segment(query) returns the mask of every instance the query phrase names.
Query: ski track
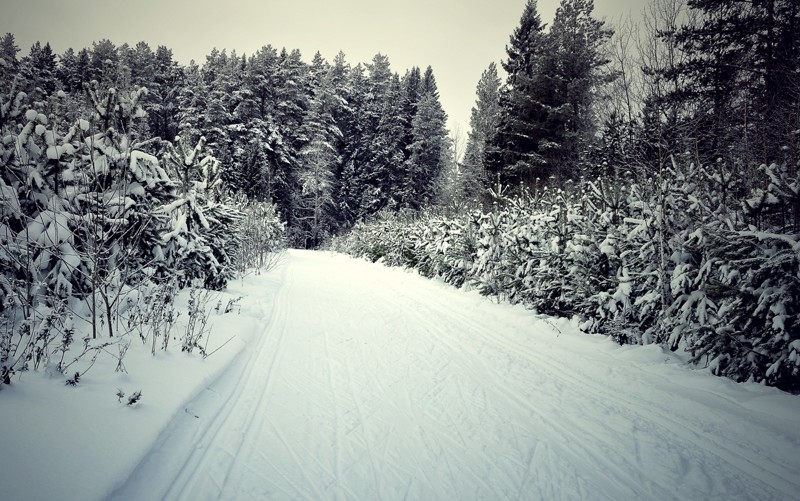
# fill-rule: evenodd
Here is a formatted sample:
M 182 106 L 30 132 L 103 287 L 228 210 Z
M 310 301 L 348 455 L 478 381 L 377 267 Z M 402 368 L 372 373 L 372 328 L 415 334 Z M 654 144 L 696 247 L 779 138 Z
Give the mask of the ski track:
M 125 485 L 111 499 L 226 500 L 287 499 L 540 499 L 655 500 L 684 499 L 797 499 L 800 494 L 800 434 L 795 423 L 774 419 L 715 392 L 671 382 L 655 369 L 617 358 L 608 350 L 591 349 L 607 341 L 596 337 L 565 343 L 548 324 L 533 317 L 407 273 L 320 252 L 290 251 L 277 293 L 270 302 L 261 304 L 265 327 L 247 353 L 189 407 L 207 410 L 192 432 L 181 432 L 181 423 L 192 418 L 179 415 Z

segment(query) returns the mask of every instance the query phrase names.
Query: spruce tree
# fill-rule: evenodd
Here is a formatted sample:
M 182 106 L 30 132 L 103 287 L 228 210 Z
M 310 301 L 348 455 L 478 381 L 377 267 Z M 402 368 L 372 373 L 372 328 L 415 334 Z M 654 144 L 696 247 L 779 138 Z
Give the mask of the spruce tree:
M 502 65 L 507 74 L 506 84 L 500 96 L 501 113 L 496 135 L 491 140 L 486 157 L 486 166 L 493 178 L 497 176 L 505 184 L 533 184 L 537 178 L 549 176 L 545 160 L 540 151 L 540 143 L 545 137 L 543 126 L 547 114 L 535 91 L 537 73 L 540 71 L 540 61 L 547 48 L 545 43 L 544 26 L 538 13 L 536 0 L 528 0 L 521 17 L 519 26 L 515 29 L 506 48 L 507 58 Z
M 477 97 L 475 106 L 471 109 L 470 129 L 463 161 L 464 195 L 467 200 L 482 201 L 489 185 L 493 180 L 488 179 L 486 167 L 486 155 L 487 145 L 492 143 L 496 134 L 500 116 L 500 81 L 495 63 L 491 63 L 487 69 L 483 72 L 477 86 L 476 93 Z
M 447 116 L 440 103 L 436 92 L 427 91 L 423 94 L 418 103 L 416 114 L 412 120 L 413 136 L 413 141 L 409 148 L 410 154 L 408 162 L 406 175 L 410 183 L 409 189 L 410 195 L 409 206 L 414 209 L 419 209 L 432 202 L 434 196 L 435 182 L 439 177 L 447 162 L 448 140 L 446 125 Z
M 15 36 L 11 33 L 6 33 L 0 40 L 0 86 L 5 89 L 9 89 L 18 70 L 18 66 L 19 62 L 17 56 L 20 50 L 16 43 Z
M 553 24 L 547 36 L 549 51 L 543 56 L 546 62 L 540 70 L 545 78 L 546 85 L 540 86 L 537 90 L 546 92 L 546 98 L 540 100 L 545 106 L 547 113 L 545 128 L 551 136 L 548 146 L 539 148 L 550 168 L 550 173 L 561 179 L 576 179 L 587 165 L 588 150 L 597 130 L 593 111 L 595 92 L 609 80 L 600 70 L 610 62 L 603 54 L 605 42 L 612 36 L 612 31 L 604 26 L 603 22 L 593 18 L 593 0 L 562 0 L 556 12 Z
M 422 77 L 419 67 L 414 67 L 407 71 L 402 80 L 404 91 L 404 101 L 403 116 L 405 127 L 404 149 L 406 152 L 406 160 L 408 156 L 407 148 L 413 141 L 412 121 L 417 111 L 417 105 L 422 93 Z

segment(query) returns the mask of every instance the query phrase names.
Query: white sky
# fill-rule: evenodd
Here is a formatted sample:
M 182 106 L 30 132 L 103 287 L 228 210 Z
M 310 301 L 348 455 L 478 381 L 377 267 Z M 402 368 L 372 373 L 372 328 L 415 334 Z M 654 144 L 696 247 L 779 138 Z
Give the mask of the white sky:
M 504 48 L 523 11 L 525 0 L 344 0 L 142 0 L 137 2 L 113 0 L 0 0 L 0 33 L 13 32 L 24 57 L 35 41 L 49 42 L 56 53 L 61 55 L 69 46 L 77 50 L 106 37 L 117 45 L 145 40 L 154 50 L 159 44 L 172 48 L 175 59 L 184 64 L 193 59 L 202 64 L 213 47 L 251 54 L 264 45 L 299 49 L 308 63 L 318 49 L 329 62 L 342 49 L 350 63 L 369 62 L 378 51 L 388 56 L 393 69 L 402 75 L 410 66 L 433 67 L 443 106 L 448 115 L 451 130 L 460 124 L 463 134 L 468 130 L 470 110 L 475 100 L 475 87 L 482 72 L 492 61 L 499 63 L 505 56 Z M 639 12 L 646 0 L 595 0 L 595 16 L 613 20 L 630 10 Z M 538 0 L 539 12 L 545 22 L 551 22 L 560 0 Z

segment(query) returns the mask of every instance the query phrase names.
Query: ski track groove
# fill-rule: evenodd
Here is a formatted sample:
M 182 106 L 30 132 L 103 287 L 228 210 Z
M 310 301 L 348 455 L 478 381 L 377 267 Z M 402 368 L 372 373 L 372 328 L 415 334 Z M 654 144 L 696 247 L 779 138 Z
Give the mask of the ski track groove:
M 367 436 L 364 445 L 367 454 L 369 458 L 370 468 L 376 491 L 375 493 L 378 501 L 383 499 L 380 492 L 380 487 L 381 483 L 378 474 L 375 459 L 374 449 L 372 445 L 373 440 L 373 436 Z M 347 385 L 348 391 L 351 397 L 358 415 L 359 423 L 355 426 L 363 428 L 365 422 L 364 414 L 360 400 L 354 389 L 352 381 L 352 364 L 346 364 L 345 371 L 347 378 Z M 356 351 L 359 357 L 359 367 L 365 367 L 362 348 L 358 347 Z
M 253 435 L 262 429 L 267 413 L 265 409 L 273 380 L 276 367 L 279 363 L 284 350 L 286 334 L 286 318 L 291 307 L 290 303 L 286 300 L 286 307 L 280 310 L 281 316 L 275 315 L 275 324 L 269 324 L 261 334 L 265 337 L 272 337 L 276 339 L 276 346 L 273 352 L 266 371 L 257 371 L 258 375 L 265 374 L 263 389 L 258 392 L 258 399 L 255 405 L 255 409 L 245 422 L 241 438 L 237 443 L 237 449 L 233 461 L 226 470 L 223 485 L 229 485 L 228 479 L 237 473 L 237 469 L 248 466 L 244 462 L 253 456 L 255 440 L 253 440 Z M 223 499 L 233 499 L 232 495 L 223 490 L 219 496 Z M 275 326 L 280 326 L 279 332 L 271 336 L 267 335 Z M 287 298 L 291 291 L 291 281 L 284 289 Z M 230 482 L 236 487 L 236 483 Z
M 800 488 L 800 484 L 788 485 L 792 474 L 784 469 L 782 474 L 776 474 L 765 468 L 748 455 L 749 451 L 744 449 L 736 443 L 729 444 L 720 441 L 689 419 L 679 420 L 667 409 L 660 413 L 651 412 L 646 415 L 642 413 L 641 409 L 661 406 L 655 401 L 647 401 L 647 406 L 637 405 L 618 393 L 611 393 L 608 389 L 588 378 L 579 379 L 564 371 L 560 371 L 558 375 L 573 382 L 573 388 L 592 386 L 592 394 L 606 396 L 610 399 L 626 405 L 625 412 L 634 415 L 640 420 L 647 420 L 662 427 L 668 433 L 672 433 L 689 443 L 694 445 L 696 449 L 708 451 L 717 450 L 726 453 L 721 458 L 742 471 L 752 475 L 753 469 L 760 470 L 759 480 L 768 486 L 780 489 L 785 496 L 791 496 Z M 534 358 L 526 348 L 509 343 L 492 334 L 487 335 L 500 344 L 514 350 L 525 351 L 529 357 Z M 536 361 L 541 365 L 547 365 L 555 375 L 557 369 L 551 361 L 539 356 Z M 671 486 L 661 485 L 662 489 L 669 490 Z M 639 442 L 635 440 L 634 445 L 640 446 Z
M 757 478 L 766 485 L 780 490 L 782 495 L 788 498 L 794 496 L 800 488 L 800 483 L 791 482 L 792 473 L 783 467 L 781 474 L 774 473 L 748 457 L 746 450 L 736 444 L 727 445 L 711 438 L 707 432 L 688 419 L 680 420 L 671 417 L 671 413 L 655 400 L 648 401 L 646 406 L 633 403 L 622 394 L 610 391 L 590 378 L 580 378 L 560 368 L 548 358 L 531 351 L 526 347 L 495 334 L 485 325 L 461 317 L 444 308 L 434 296 L 428 296 L 426 301 L 413 301 L 433 311 L 440 317 L 446 318 L 446 322 L 430 322 L 432 317 L 423 315 L 418 308 L 408 308 L 418 319 L 427 319 L 441 340 L 464 359 L 469 359 L 471 354 L 466 352 L 452 338 L 452 332 L 438 326 L 450 323 L 462 326 L 461 334 L 468 332 L 492 341 L 498 346 L 507 349 L 509 353 L 521 353 L 529 362 L 535 362 L 538 368 L 546 368 L 551 375 L 557 375 L 562 381 L 571 383 L 572 389 L 592 398 L 597 404 L 602 405 L 604 399 L 595 397 L 600 394 L 610 402 L 625 404 L 625 411 L 640 420 L 649 421 L 678 436 L 687 443 L 694 444 L 696 449 L 708 451 L 719 450 L 726 454 L 720 457 L 743 472 L 752 472 L 754 468 L 762 473 Z M 484 370 L 497 384 L 493 386 L 521 405 L 528 408 L 547 421 L 551 428 L 560 429 L 566 437 L 569 433 L 562 424 L 547 417 L 546 413 L 537 411 L 524 396 L 511 393 L 492 369 L 475 356 L 469 362 L 475 365 L 480 364 Z M 674 495 L 671 491 L 675 486 L 659 485 L 661 492 L 635 492 L 636 496 L 657 496 L 660 500 Z M 620 468 L 613 468 L 633 482 L 650 482 L 649 479 L 633 478 Z M 594 456 L 594 460 L 617 466 L 583 447 L 583 452 Z M 641 409 L 661 407 L 666 412 L 642 414 Z M 611 450 L 614 444 L 605 443 Z
M 745 499 L 757 492 L 765 499 L 797 498 L 800 480 L 792 464 L 770 459 L 770 447 L 783 436 L 784 426 L 762 424 L 767 443 L 755 445 L 739 430 L 731 437 L 716 422 L 742 405 L 724 395 L 707 392 L 727 402 L 723 407 L 705 406 L 703 413 L 677 414 L 673 408 L 690 409 L 700 400 L 697 390 L 685 395 L 673 385 L 651 385 L 655 379 L 630 377 L 650 369 L 609 364 L 602 382 L 579 368 L 594 361 L 588 351 L 571 352 L 548 339 L 558 337 L 545 322 L 520 323 L 483 304 L 476 312 L 443 286 L 410 274 L 406 276 L 361 262 L 336 261 L 364 277 L 352 275 L 348 284 L 325 267 L 337 265 L 321 254 L 291 250 L 271 304 L 258 304 L 267 321 L 237 371 L 234 385 L 177 472 L 163 500 L 242 499 L 589 499 L 612 500 L 716 498 Z M 785 439 L 797 445 L 795 435 Z M 628 385 L 637 389 L 626 396 Z
M 334 470 L 335 474 L 334 479 L 334 488 L 335 482 L 342 478 L 341 455 L 341 426 L 342 421 L 341 416 L 341 410 L 339 405 L 334 405 L 333 419 L 334 441 Z M 332 355 L 330 348 L 329 335 L 327 329 L 323 329 L 323 336 L 327 371 L 328 389 L 335 399 L 336 396 L 333 372 Z
M 564 448 L 564 452 L 570 455 L 575 463 L 585 463 L 582 454 L 591 457 L 594 462 L 606 464 L 608 468 L 617 472 L 619 476 L 627 479 L 629 484 L 636 484 L 636 479 L 627 474 L 624 469 L 615 463 L 592 451 L 589 447 L 581 446 L 575 435 L 570 433 L 565 425 L 555 419 L 550 418 L 547 413 L 539 411 L 523 397 L 507 389 L 505 383 L 473 356 L 465 351 L 449 338 L 449 334 L 445 329 L 438 327 L 439 322 L 431 322 L 430 329 L 437 334 L 437 340 L 445 344 L 450 349 L 451 353 L 456 354 L 463 367 L 475 366 L 479 365 L 484 368 L 479 380 L 490 379 L 493 383 L 491 387 L 521 408 L 534 414 L 552 430 L 558 430 L 558 435 L 552 443 L 556 444 L 565 442 L 572 443 L 577 443 L 578 452 L 568 448 Z M 621 499 L 643 498 L 648 493 L 636 492 L 626 492 L 625 484 L 619 484 L 618 477 L 606 478 L 619 485 L 620 489 L 614 497 Z M 459 319 L 453 317 L 448 313 L 449 320 L 469 327 L 472 331 L 480 333 L 484 329 L 474 329 L 475 325 L 470 325 Z M 420 321 L 427 318 L 429 322 L 432 317 L 423 315 L 420 311 L 409 308 Z M 430 302 L 424 306 L 429 307 Z M 444 311 L 438 311 L 441 315 Z M 606 444 L 610 448 L 611 444 Z
M 266 325 L 258 336 L 257 346 L 247 362 L 246 367 L 235 386 L 235 391 L 230 394 L 221 408 L 221 412 L 214 418 L 206 433 L 205 442 L 194 449 L 178 474 L 175 481 L 165 495 L 164 500 L 201 499 L 192 495 L 200 496 L 192 487 L 204 484 L 202 476 L 209 472 L 209 479 L 215 471 L 208 468 L 210 462 L 218 458 L 219 450 L 232 455 L 232 463 L 227 466 L 223 481 L 227 478 L 236 459 L 237 454 L 226 451 L 226 444 L 218 444 L 224 437 L 220 436 L 230 422 L 241 416 L 239 407 L 247 402 L 242 401 L 251 380 L 262 371 L 254 370 L 260 354 L 268 347 L 272 338 L 269 334 L 273 327 L 285 321 L 287 309 L 278 309 L 272 313 Z M 283 275 L 282 285 L 276 296 L 274 305 L 288 306 L 288 301 L 280 300 L 288 296 L 292 283 L 287 267 Z M 246 426 L 251 425 L 258 413 L 253 411 L 249 415 L 245 412 Z M 234 448 L 235 453 L 241 451 L 245 440 L 244 433 Z M 266 393 L 258 393 L 257 409 Z M 284 333 L 282 329 L 277 343 L 279 348 Z M 273 356 L 273 365 L 277 357 Z M 202 498 L 208 498 L 207 492 Z

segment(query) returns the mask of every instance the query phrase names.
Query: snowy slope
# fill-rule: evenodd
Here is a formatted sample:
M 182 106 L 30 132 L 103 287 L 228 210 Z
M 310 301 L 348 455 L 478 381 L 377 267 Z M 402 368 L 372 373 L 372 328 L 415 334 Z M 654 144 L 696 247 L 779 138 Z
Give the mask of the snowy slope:
M 206 359 L 181 352 L 180 341 L 173 341 L 169 351 L 151 355 L 149 346 L 143 346 L 136 335 L 124 360 L 128 374 L 115 372 L 116 362 L 111 356 L 101 356 L 76 387 L 66 387 L 62 374 L 24 373 L 13 379 L 12 385 L 0 387 L 0 501 L 32 500 L 86 501 L 105 498 L 112 489 L 124 481 L 175 416 L 188 415 L 188 404 L 203 388 L 242 364 L 253 336 L 264 318 L 263 305 L 277 287 L 278 275 L 252 276 L 230 284 L 229 290 L 220 296 L 224 305 L 228 299 L 243 296 L 241 314 L 212 315 L 209 322 L 215 326 L 209 339 L 208 350 L 220 349 Z M 118 389 L 129 395 L 140 389 L 143 397 L 135 406 L 128 407 L 116 397 Z M 181 316 L 176 326 L 178 331 L 186 316 L 187 291 L 183 291 L 176 300 Z
M 232 285 L 232 295 L 246 294 L 240 317 L 221 317 L 219 340 L 234 332 L 238 340 L 205 361 L 172 355 L 179 368 L 147 359 L 146 375 L 130 366 L 131 375 L 104 387 L 65 389 L 36 374 L 0 394 L 0 499 L 113 499 L 117 500 L 214 499 L 800 499 L 800 398 L 752 384 L 737 384 L 683 366 L 677 357 L 656 347 L 621 347 L 602 337 L 582 335 L 566 321 L 536 319 L 523 308 L 501 304 L 400 270 L 320 252 L 290 251 L 282 269 Z M 144 386 L 141 407 L 129 409 L 112 398 L 114 385 Z M 20 467 L 9 450 L 25 457 Z

